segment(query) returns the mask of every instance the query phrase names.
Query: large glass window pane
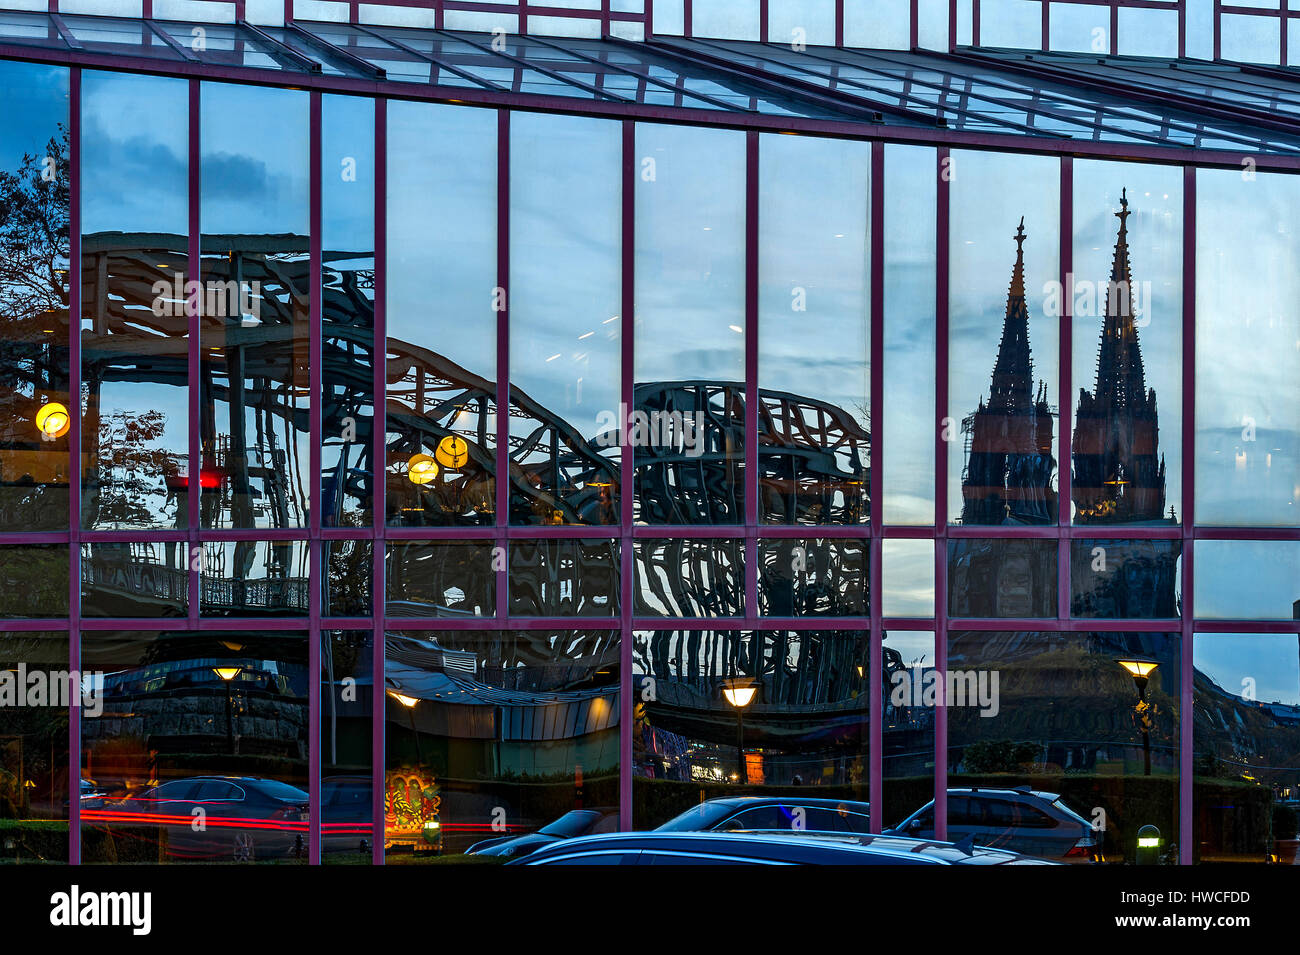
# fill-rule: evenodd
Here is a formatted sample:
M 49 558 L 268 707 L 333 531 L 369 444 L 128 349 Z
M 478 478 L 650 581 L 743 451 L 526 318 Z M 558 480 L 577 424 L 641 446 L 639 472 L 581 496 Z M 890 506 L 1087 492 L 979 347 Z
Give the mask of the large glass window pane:
M 82 526 L 89 529 L 185 528 L 188 523 L 188 298 L 188 139 L 182 134 L 188 118 L 188 84 L 184 80 L 87 70 L 82 76 L 82 153 L 92 159 L 82 164 L 82 386 L 85 404 L 83 423 Z
M 948 669 L 944 687 L 948 725 L 948 836 L 1063 861 L 1133 863 L 1140 828 L 1155 825 L 1162 839 L 1158 861 L 1176 865 L 1179 809 L 1180 650 L 1177 635 L 1122 633 L 1067 634 L 955 631 L 949 634 Z M 932 836 L 922 825 L 915 835 Z
M 1048 311 L 1048 293 L 1059 280 L 1059 162 L 1054 158 L 958 151 L 951 156 L 950 281 L 950 384 L 947 432 L 951 435 L 948 482 L 949 520 L 964 524 L 1053 524 L 1057 519 L 1055 432 L 1059 319 Z
M 1057 578 L 1058 550 L 1055 540 L 961 538 L 948 540 L 948 613 L 954 617 L 1015 617 L 1052 618 L 1057 615 L 1058 582 Z
M 135 542 L 85 542 L 81 543 L 81 614 L 85 617 L 107 617 L 140 618 L 185 616 L 188 612 L 190 568 L 187 558 L 188 548 L 184 541 L 139 541 Z
M 531 617 L 568 616 L 613 616 L 619 613 L 620 599 L 619 578 L 619 542 L 610 540 L 513 540 L 510 545 L 509 578 L 511 616 Z
M 692 617 L 741 616 L 744 612 L 744 545 L 738 539 L 640 539 L 633 544 L 636 581 L 634 613 L 641 616 Z
M 934 542 L 928 539 L 887 539 L 882 542 L 882 614 L 888 616 L 933 617 L 935 611 L 935 565 Z
M 389 634 L 386 639 L 386 735 L 385 844 L 389 861 L 412 862 L 472 853 L 502 862 L 555 839 L 618 829 L 619 695 L 619 633 L 607 630 L 517 632 L 448 632 Z M 543 838 L 517 843 L 517 837 L 540 832 Z
M 68 592 L 69 552 L 66 544 L 51 545 L 0 545 L 0 617 L 23 618 L 62 617 L 68 614 Z
M 322 561 L 324 565 L 321 581 L 322 589 L 322 612 L 327 616 L 369 616 L 372 611 L 371 591 L 372 587 L 374 542 L 367 540 L 322 541 Z
M 1196 560 L 1194 564 L 1195 584 L 1194 615 L 1199 618 L 1256 619 L 1300 619 L 1300 541 L 1239 541 L 1199 540 L 1194 543 Z
M 370 863 L 374 836 L 372 767 L 373 763 L 373 634 L 369 631 L 325 631 L 321 632 L 321 720 L 319 728 L 321 744 L 321 850 L 323 863 Z
M 1269 862 L 1272 855 L 1294 862 L 1297 842 L 1296 800 L 1300 793 L 1300 673 L 1297 662 L 1297 634 L 1197 633 L 1194 639 L 1194 862 Z
M 1072 514 L 1076 524 L 1176 524 L 1181 516 L 1182 470 L 1182 170 L 1174 167 L 1077 160 L 1074 165 L 1073 286 L 1052 290 L 1068 301 L 1072 316 L 1074 403 Z
M 322 100 L 321 202 L 322 244 L 322 397 L 321 513 L 323 526 L 370 526 L 376 465 L 373 459 L 374 385 L 374 306 L 375 284 L 374 239 L 375 171 L 373 100 L 358 97 L 324 96 Z
M 1091 618 L 1177 618 L 1181 612 L 1181 540 L 1143 540 L 1077 539 L 1070 542 L 1071 616 Z M 1204 571 L 1207 575 L 1215 572 L 1207 566 Z
M 94 676 L 97 705 L 81 708 L 82 776 L 93 784 L 93 798 L 81 798 L 83 863 L 227 862 L 280 864 L 305 860 L 309 825 L 309 680 L 307 639 L 303 633 L 201 632 L 87 632 L 82 635 L 82 667 Z
M 935 470 L 936 221 L 938 170 L 934 148 L 887 145 L 885 149 L 883 264 L 884 339 L 883 372 L 891 396 L 883 409 L 883 517 L 886 524 L 924 524 L 934 522 Z
M 200 613 L 205 616 L 303 616 L 308 614 L 311 582 L 308 544 L 304 541 L 239 541 L 204 544 L 200 582 Z
M 778 829 L 849 832 L 867 832 L 869 775 L 868 634 L 864 631 L 654 631 L 637 631 L 633 651 L 633 686 L 638 696 L 634 737 L 634 827 L 651 829 L 666 823 L 681 830 Z M 735 796 L 773 797 L 739 817 Z
M 4 248 L 4 262 L 0 277 L 0 531 L 67 529 L 70 467 L 68 424 L 72 409 L 69 394 L 69 323 L 68 308 L 69 220 L 68 70 L 29 63 L 0 62 L 0 163 L 0 241 Z
M 386 320 L 387 326 L 387 520 L 390 525 L 458 525 L 492 523 L 495 510 L 495 463 L 496 319 L 506 293 L 497 287 L 497 113 L 489 110 L 394 101 L 388 105 L 388 128 Z
M 1196 331 L 1196 522 L 1208 524 L 1300 525 L 1300 401 L 1296 400 L 1300 367 L 1300 243 L 1292 224 L 1300 207 L 1300 181 L 1296 177 L 1229 170 L 1197 170 Z
M 386 613 L 390 616 L 491 616 L 495 614 L 496 573 L 493 568 L 493 546 L 487 542 L 446 542 L 394 541 L 387 545 L 386 585 L 387 589 Z
M 0 756 L 0 864 L 61 863 L 68 862 L 68 807 L 70 802 L 68 732 L 70 699 L 82 693 L 82 686 L 69 675 L 69 641 L 66 633 L 0 631 Z M 83 698 L 79 702 L 94 709 L 96 701 Z
M 621 130 L 616 122 L 538 113 L 513 113 L 511 120 L 511 227 L 510 232 L 511 522 L 518 524 L 607 524 L 619 522 L 618 424 L 621 357 Z
M 866 541 L 847 539 L 798 539 L 782 538 L 759 541 L 758 612 L 765 616 L 792 617 L 831 617 L 864 616 L 868 613 L 868 566 Z
M 786 524 L 843 524 L 869 520 L 870 368 L 869 143 L 765 134 L 760 138 L 759 227 L 759 469 L 761 521 Z
M 931 802 L 934 796 L 935 707 L 925 702 L 924 687 L 933 680 L 935 653 L 935 635 L 933 631 L 906 631 L 892 630 L 882 634 L 882 787 L 883 805 L 881 815 L 882 828 L 896 827 Z M 916 686 L 923 688 L 919 698 L 915 691 Z
M 743 132 L 639 123 L 637 127 L 635 381 L 634 407 L 628 440 L 636 447 L 636 518 L 640 523 L 729 524 L 743 521 L 745 266 L 745 220 L 746 146 Z
M 290 528 L 307 526 L 310 499 L 309 436 L 309 188 L 308 95 L 302 91 L 207 83 L 201 88 L 202 274 L 201 330 L 202 526 L 206 528 Z M 249 116 L 255 116 L 264 135 L 248 136 L 241 133 Z

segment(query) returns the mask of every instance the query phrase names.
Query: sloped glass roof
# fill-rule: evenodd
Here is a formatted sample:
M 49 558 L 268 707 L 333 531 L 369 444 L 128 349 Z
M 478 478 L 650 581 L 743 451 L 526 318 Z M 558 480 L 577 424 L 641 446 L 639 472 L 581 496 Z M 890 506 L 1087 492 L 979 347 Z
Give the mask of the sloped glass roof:
M 1222 62 L 961 48 L 953 53 L 892 51 L 659 37 L 648 41 L 488 35 L 459 31 L 297 21 L 278 27 L 0 11 L 0 47 L 46 48 L 74 61 L 81 54 L 133 57 L 178 65 L 267 71 L 267 82 L 293 83 L 293 75 L 305 74 L 444 89 L 493 92 L 554 101 L 568 99 L 627 106 L 820 119 L 1064 140 L 1300 155 L 1300 71 Z

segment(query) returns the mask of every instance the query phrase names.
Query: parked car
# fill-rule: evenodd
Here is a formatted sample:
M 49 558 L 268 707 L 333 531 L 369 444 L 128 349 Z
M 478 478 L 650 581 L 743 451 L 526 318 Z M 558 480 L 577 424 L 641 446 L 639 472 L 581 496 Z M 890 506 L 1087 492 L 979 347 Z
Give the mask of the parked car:
M 509 835 L 481 841 L 470 847 L 465 853 L 490 857 L 518 857 L 526 855 L 555 842 L 585 835 L 612 832 L 617 829 L 619 820 L 618 810 L 606 808 L 571 810 L 535 832 L 518 835 Z
M 656 831 L 726 831 L 749 830 L 825 832 L 869 834 L 869 803 L 789 795 L 777 797 L 729 797 L 712 799 L 694 806 L 658 827 Z
M 1054 864 L 1045 860 L 992 849 L 967 847 L 897 836 L 868 835 L 864 836 L 797 833 L 687 832 L 656 830 L 581 837 L 544 846 L 523 859 L 513 860 L 510 865 L 994 865 Z
M 82 810 L 82 820 L 92 824 L 115 826 L 154 826 L 167 831 L 167 853 L 176 858 L 247 861 L 272 857 L 302 856 L 305 852 L 309 814 L 309 793 L 277 780 L 242 776 L 200 776 L 172 780 L 94 809 Z M 202 819 L 202 828 L 196 831 L 195 820 Z
M 947 789 L 947 836 L 957 842 L 971 837 L 976 845 L 1074 862 L 1091 862 L 1100 848 L 1091 825 L 1084 817 L 1067 806 L 1057 794 L 1020 787 L 1008 789 L 974 787 Z M 888 832 L 919 838 L 932 838 L 934 834 L 934 804 L 932 800 Z

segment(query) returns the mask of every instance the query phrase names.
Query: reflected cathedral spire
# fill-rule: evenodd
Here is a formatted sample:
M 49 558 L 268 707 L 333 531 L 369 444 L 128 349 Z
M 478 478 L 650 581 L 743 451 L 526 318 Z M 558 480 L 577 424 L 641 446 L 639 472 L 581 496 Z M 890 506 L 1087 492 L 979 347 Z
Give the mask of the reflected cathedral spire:
M 1139 304 L 1135 299 L 1129 257 L 1127 223 L 1130 212 L 1125 188 L 1120 199 L 1119 222 L 1101 332 L 1094 390 L 1080 389 L 1073 445 L 1073 498 L 1079 523 L 1125 523 L 1173 520 L 1165 515 L 1165 464 L 1158 445 L 1159 432 L 1156 392 L 1147 388 L 1138 330 Z
M 1052 410 L 1044 384 L 1034 385 L 1024 273 L 1024 243 L 1026 236 L 1023 216 L 1015 233 L 1016 256 L 1009 288 L 1000 345 L 993 371 L 988 402 L 981 400 L 976 410 L 962 421 L 967 465 L 963 477 L 962 524 L 1049 523 L 1055 520 L 1055 494 L 1050 483 L 1056 460 L 1052 457 Z

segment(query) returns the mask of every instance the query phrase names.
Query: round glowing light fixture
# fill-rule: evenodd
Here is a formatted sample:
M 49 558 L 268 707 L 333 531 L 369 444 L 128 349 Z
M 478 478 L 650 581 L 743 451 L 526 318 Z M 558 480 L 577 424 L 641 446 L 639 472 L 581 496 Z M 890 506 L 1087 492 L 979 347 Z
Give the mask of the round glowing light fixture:
M 757 686 L 744 678 L 734 678 L 728 680 L 724 686 L 722 692 L 724 697 L 730 705 L 739 709 L 748 706 L 756 696 Z
M 36 416 L 35 421 L 38 430 L 47 438 L 57 438 L 67 434 L 70 428 L 70 416 L 66 406 L 58 402 L 50 402 L 41 407 Z
M 416 485 L 424 485 L 430 483 L 436 476 L 438 472 L 438 467 L 433 458 L 426 454 L 416 454 L 409 459 L 407 463 L 408 479 Z
M 219 678 L 228 683 L 234 679 L 241 672 L 242 668 L 238 667 L 217 667 L 212 670 Z
M 468 444 L 464 439 L 456 435 L 446 435 L 438 444 L 435 453 L 438 462 L 444 467 L 451 470 L 458 470 L 468 463 Z

